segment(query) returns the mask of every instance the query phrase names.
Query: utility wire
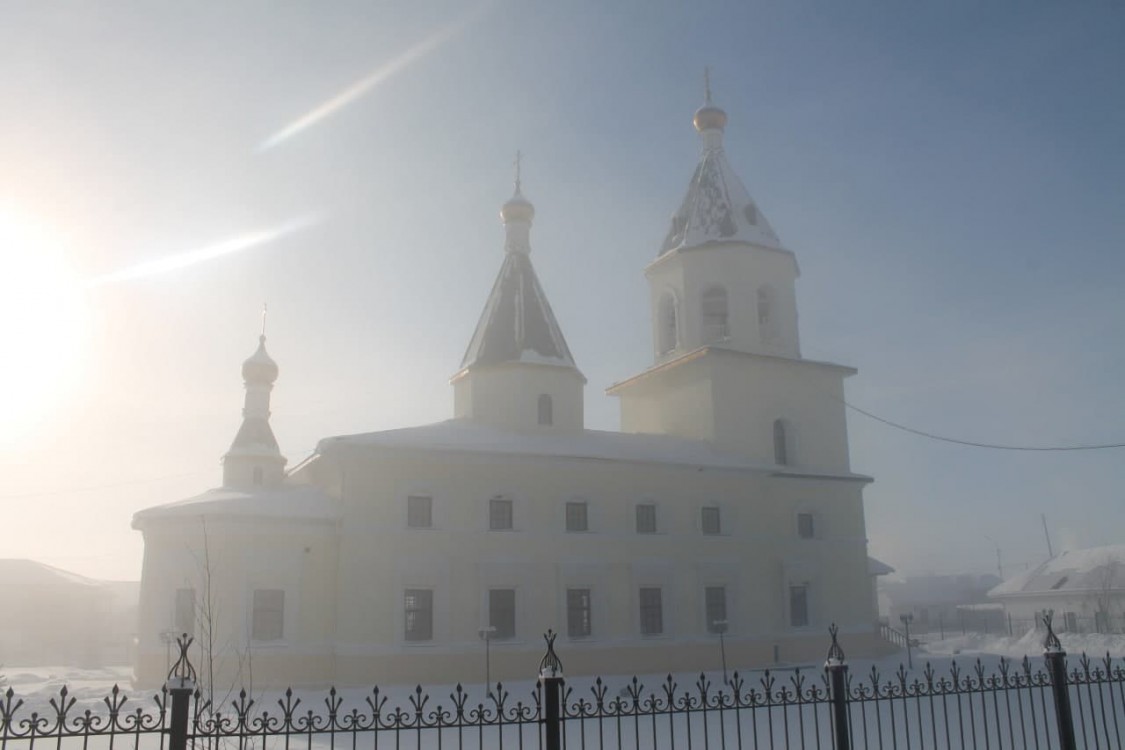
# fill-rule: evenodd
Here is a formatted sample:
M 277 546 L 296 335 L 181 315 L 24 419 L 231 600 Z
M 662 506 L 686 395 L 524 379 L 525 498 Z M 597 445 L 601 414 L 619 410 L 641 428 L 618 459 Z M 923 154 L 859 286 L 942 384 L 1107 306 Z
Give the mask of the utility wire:
M 1084 451 L 1125 448 L 1125 443 L 1117 443 L 1041 446 L 1035 446 L 1000 444 L 971 441 L 939 435 L 907 426 L 879 416 L 843 400 L 845 406 L 871 419 L 896 429 L 929 439 L 966 446 L 996 450 L 1045 452 Z

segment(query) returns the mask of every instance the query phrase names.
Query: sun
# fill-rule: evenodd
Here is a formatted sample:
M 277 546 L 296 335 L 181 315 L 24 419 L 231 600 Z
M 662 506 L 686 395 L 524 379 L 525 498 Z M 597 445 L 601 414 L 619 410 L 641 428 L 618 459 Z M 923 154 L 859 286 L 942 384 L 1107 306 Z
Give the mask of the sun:
M 68 263 L 61 242 L 49 229 L 0 207 L 0 447 L 11 445 L 39 427 L 51 417 L 81 379 L 88 320 L 84 292 Z

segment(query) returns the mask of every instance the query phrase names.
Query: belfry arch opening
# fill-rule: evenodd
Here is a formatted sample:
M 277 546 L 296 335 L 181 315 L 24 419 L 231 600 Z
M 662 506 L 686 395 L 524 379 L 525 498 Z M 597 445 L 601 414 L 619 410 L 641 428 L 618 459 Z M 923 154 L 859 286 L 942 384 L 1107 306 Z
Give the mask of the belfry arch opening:
M 730 335 L 727 292 L 725 288 L 719 285 L 712 285 L 705 290 L 701 299 L 701 311 L 703 339 L 704 343 L 712 343 L 727 339 Z
M 657 343 L 658 353 L 665 354 L 675 349 L 678 344 L 678 316 L 675 296 L 670 292 L 666 292 L 661 296 L 658 306 L 658 322 Z

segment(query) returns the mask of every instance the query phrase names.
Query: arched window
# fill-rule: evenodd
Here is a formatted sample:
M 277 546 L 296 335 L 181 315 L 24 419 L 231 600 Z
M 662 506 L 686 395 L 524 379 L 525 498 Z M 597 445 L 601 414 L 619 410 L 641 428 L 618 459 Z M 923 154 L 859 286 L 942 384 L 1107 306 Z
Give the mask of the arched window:
M 757 313 L 760 339 L 764 342 L 774 339 L 775 323 L 774 296 L 773 289 L 767 285 L 757 288 Z
M 658 352 L 662 354 L 672 351 L 678 345 L 678 319 L 675 298 L 671 292 L 665 292 L 661 297 L 658 308 Z
M 779 465 L 788 465 L 790 461 L 787 428 L 785 421 L 781 419 L 776 419 L 773 423 L 773 438 L 775 463 Z
M 254 467 L 252 475 L 252 481 L 255 486 L 260 486 L 263 484 L 264 476 L 262 467 Z
M 538 398 L 538 425 L 553 425 L 553 405 L 551 396 L 546 394 L 541 394 Z
M 712 286 L 705 291 L 702 297 L 702 313 L 703 339 L 705 343 L 709 343 L 723 340 L 729 337 L 727 294 L 725 289 L 720 286 Z

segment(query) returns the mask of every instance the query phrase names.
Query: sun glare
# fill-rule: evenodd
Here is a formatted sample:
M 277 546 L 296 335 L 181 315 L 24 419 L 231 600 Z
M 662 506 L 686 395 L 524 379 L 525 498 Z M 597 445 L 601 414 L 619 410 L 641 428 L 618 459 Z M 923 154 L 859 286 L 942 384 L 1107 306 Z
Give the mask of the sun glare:
M 48 418 L 80 379 L 87 329 L 87 316 L 83 292 L 63 253 L 62 243 L 47 230 L 0 208 L 0 339 L 3 353 L 0 357 L 0 447 L 13 444 Z

